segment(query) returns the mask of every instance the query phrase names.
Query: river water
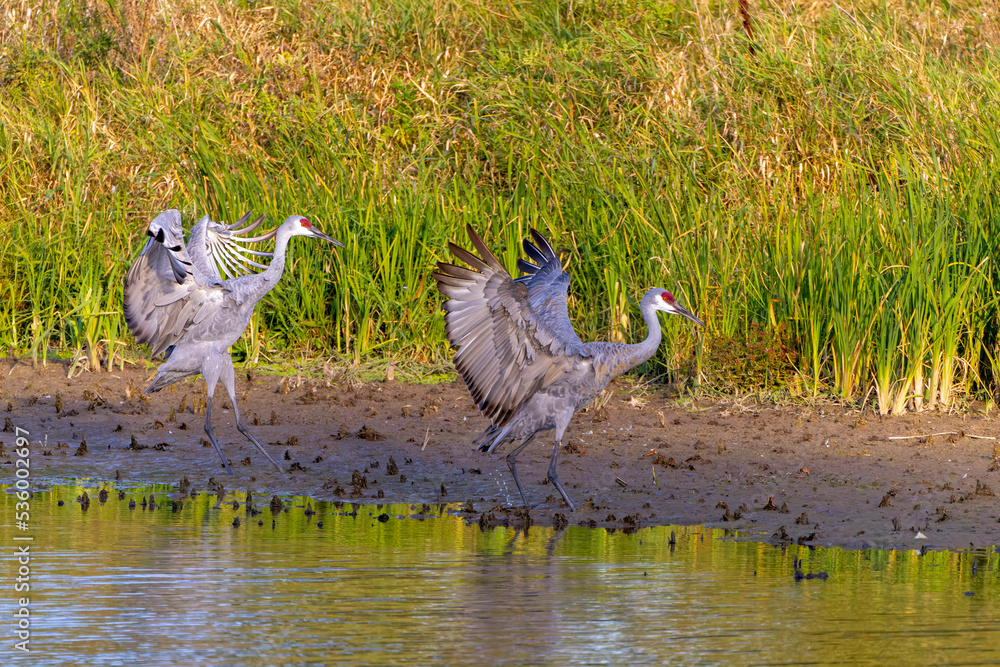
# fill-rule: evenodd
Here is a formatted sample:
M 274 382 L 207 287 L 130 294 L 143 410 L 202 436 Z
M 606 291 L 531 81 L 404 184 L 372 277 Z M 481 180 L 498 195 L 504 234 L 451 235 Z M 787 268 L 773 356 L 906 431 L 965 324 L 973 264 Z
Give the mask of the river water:
M 108 488 L 107 502 L 99 501 L 100 484 L 64 484 L 34 494 L 28 531 L 16 530 L 12 492 L 2 493 L 4 584 L 0 600 L 3 664 L 94 665 L 601 665 L 871 663 L 1000 664 L 1000 556 L 993 552 L 852 551 L 763 544 L 704 527 L 648 527 L 629 534 L 582 527 L 480 530 L 474 516 L 464 517 L 459 506 L 356 506 L 285 496 L 281 510 L 260 497 L 248 509 L 245 492 L 191 496 L 165 486 Z M 18 596 L 30 595 L 30 654 L 14 650 Z M 30 593 L 15 593 L 15 546 L 30 544 Z M 826 578 L 795 579 L 795 558 L 802 559 L 802 574 L 826 572 Z M 85 491 L 91 501 L 87 509 L 77 500 Z

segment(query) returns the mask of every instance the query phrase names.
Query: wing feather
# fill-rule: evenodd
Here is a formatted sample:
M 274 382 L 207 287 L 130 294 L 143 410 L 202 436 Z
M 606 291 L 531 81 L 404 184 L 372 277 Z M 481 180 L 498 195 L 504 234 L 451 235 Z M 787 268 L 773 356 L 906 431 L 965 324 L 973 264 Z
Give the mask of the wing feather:
M 520 259 L 517 266 L 525 275 L 516 280 L 528 288 L 529 300 L 534 311 L 538 313 L 540 318 L 547 322 L 557 339 L 564 342 L 569 353 L 581 349 L 584 345 L 577 335 L 569 318 L 567 305 L 570 276 L 562 270 L 560 259 L 549 242 L 536 230 L 532 228 L 531 233 L 534 243 L 526 239 L 523 243 L 525 254 L 529 256 L 533 264 Z
M 151 345 L 154 358 L 187 335 L 191 334 L 191 328 L 204 322 L 219 321 L 217 317 L 225 310 L 239 308 L 228 289 L 217 280 L 204 275 L 192 260 L 184 243 L 180 212 L 172 209 L 159 214 L 151 223 L 147 231 L 149 238 L 146 245 L 126 274 L 124 286 L 124 314 L 128 325 L 138 343 Z
M 569 327 L 570 336 L 568 340 L 550 320 L 552 312 L 560 312 L 545 300 L 549 298 L 565 298 L 566 285 L 550 286 L 551 276 L 568 278 L 551 248 L 542 238 L 541 247 L 526 253 L 540 264 L 540 280 L 530 276 L 515 281 L 470 225 L 468 235 L 479 256 L 454 244 L 448 244 L 452 254 L 471 268 L 440 262 L 434 276 L 439 290 L 447 299 L 443 305 L 449 341 L 458 348 L 454 362 L 481 411 L 497 426 L 504 426 L 534 394 L 554 384 L 567 374 L 579 369 L 580 365 L 590 354 Z M 536 243 L 540 236 L 535 232 Z
M 263 222 L 264 217 L 260 216 L 248 226 L 236 229 L 247 222 L 250 216 L 249 212 L 231 226 L 212 221 L 209 216 L 205 216 L 192 227 L 188 244 L 188 249 L 192 262 L 204 275 L 217 282 L 246 275 L 253 273 L 253 267 L 266 269 L 266 265 L 250 259 L 247 255 L 268 258 L 272 258 L 274 253 L 247 248 L 244 244 L 255 244 L 270 240 L 275 236 L 276 230 L 254 237 L 246 236 Z

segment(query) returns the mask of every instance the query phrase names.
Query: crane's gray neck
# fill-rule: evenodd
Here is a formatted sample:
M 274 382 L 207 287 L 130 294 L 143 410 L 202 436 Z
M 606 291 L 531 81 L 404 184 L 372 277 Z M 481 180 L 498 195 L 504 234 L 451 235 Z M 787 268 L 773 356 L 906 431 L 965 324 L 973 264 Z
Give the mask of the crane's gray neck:
M 662 331 L 654 304 L 650 301 L 643 299 L 640 308 L 643 318 L 648 328 L 648 332 L 646 337 L 642 342 L 635 345 L 634 365 L 638 365 L 648 360 L 655 354 L 662 339 Z
M 283 226 L 278 229 L 275 239 L 275 245 L 273 257 L 267 269 L 255 276 L 255 288 L 251 301 L 255 302 L 264 296 L 276 286 L 284 271 L 287 247 L 293 231 L 288 227 Z
M 640 343 L 628 345 L 618 344 L 607 344 L 603 349 L 607 350 L 607 377 L 603 380 L 606 382 L 650 359 L 655 353 L 661 341 L 662 334 L 656 312 L 653 303 L 644 298 L 640 304 L 640 310 L 648 328 L 647 337 Z

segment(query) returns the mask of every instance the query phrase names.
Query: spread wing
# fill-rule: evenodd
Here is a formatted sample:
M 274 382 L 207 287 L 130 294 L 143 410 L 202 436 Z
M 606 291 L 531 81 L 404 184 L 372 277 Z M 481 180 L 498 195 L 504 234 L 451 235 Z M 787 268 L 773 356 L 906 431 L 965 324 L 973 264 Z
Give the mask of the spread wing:
M 176 343 L 186 334 L 198 340 L 209 340 L 214 338 L 229 319 L 225 314 L 237 312 L 238 305 L 227 288 L 217 280 L 205 276 L 193 262 L 184 244 L 180 212 L 172 209 L 162 213 L 151 222 L 147 234 L 150 238 L 140 255 L 129 269 L 124 282 L 124 314 L 128 325 L 139 344 L 150 344 L 154 358 Z
M 253 267 L 266 269 L 267 265 L 255 261 L 255 257 L 272 258 L 274 253 L 253 249 L 249 246 L 271 240 L 276 234 L 276 229 L 259 236 L 246 236 L 262 224 L 264 218 L 263 214 L 246 227 L 239 227 L 246 224 L 250 217 L 249 212 L 232 225 L 226 225 L 212 221 L 207 215 L 192 227 L 187 246 L 191 260 L 201 273 L 218 282 L 228 279 L 253 273 Z
M 447 334 L 450 342 L 458 348 L 454 362 L 483 414 L 498 426 L 505 425 L 531 396 L 573 371 L 589 356 L 574 333 L 569 341 L 550 320 L 559 307 L 547 302 L 547 297 L 565 293 L 566 287 L 543 287 L 554 272 L 549 265 L 555 256 L 547 244 L 551 257 L 547 257 L 540 251 L 531 257 L 542 263 L 537 273 L 515 281 L 469 225 L 466 230 L 481 258 L 454 244 L 449 244 L 450 251 L 472 269 L 439 262 L 435 277 L 439 291 L 448 299 L 444 304 Z

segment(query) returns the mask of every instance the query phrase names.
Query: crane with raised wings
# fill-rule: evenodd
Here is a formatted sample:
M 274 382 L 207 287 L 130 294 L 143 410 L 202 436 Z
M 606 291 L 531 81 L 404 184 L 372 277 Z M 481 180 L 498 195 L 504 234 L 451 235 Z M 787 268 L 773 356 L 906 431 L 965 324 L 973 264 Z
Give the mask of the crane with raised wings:
M 221 380 L 232 402 L 238 430 L 281 472 L 281 467 L 247 428 L 241 417 L 235 394 L 235 373 L 229 350 L 246 329 L 256 305 L 277 283 L 283 273 L 289 240 L 295 236 L 318 238 L 342 247 L 340 242 L 318 230 L 304 216 L 292 215 L 271 232 L 257 236 L 248 236 L 264 221 L 262 216 L 244 228 L 250 214 L 231 225 L 213 222 L 207 215 L 194 225 L 185 245 L 180 211 L 171 208 L 157 216 L 148 227 L 149 240 L 127 273 L 124 286 L 124 316 L 138 343 L 151 345 L 153 358 L 163 353 L 166 358 L 145 393 L 155 392 L 186 377 L 201 373 L 207 386 L 205 431 L 227 470 L 233 471 L 214 433 L 211 414 L 212 400 L 216 385 Z M 256 250 L 253 246 L 274 239 L 274 251 Z M 261 264 L 256 258 L 270 258 L 270 264 Z
M 703 322 L 679 304 L 667 289 L 650 288 L 640 301 L 640 311 L 649 329 L 646 339 L 637 344 L 580 341 L 566 311 L 569 279 L 551 245 L 537 230 L 531 229 L 532 240 L 522 242 L 529 261 L 520 258 L 516 264 L 525 275 L 515 280 L 470 225 L 467 229 L 468 236 L 480 257 L 451 242 L 448 249 L 471 269 L 439 261 L 434 277 L 443 296 L 448 341 L 458 349 L 454 362 L 481 412 L 492 422 L 473 443 L 482 450 L 491 452 L 507 442 L 521 441 L 505 458 L 525 506 L 529 505 L 516 468 L 516 457 L 540 432 L 555 429 L 555 442 L 547 475 L 571 511 L 576 508 L 557 477 L 556 462 L 562 439 L 574 413 L 589 404 L 617 376 L 653 357 L 662 339 L 657 311 L 682 315 L 702 327 Z

